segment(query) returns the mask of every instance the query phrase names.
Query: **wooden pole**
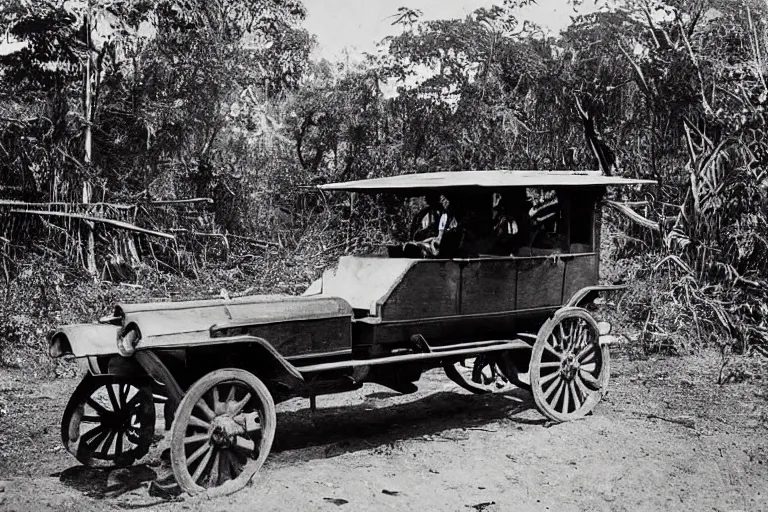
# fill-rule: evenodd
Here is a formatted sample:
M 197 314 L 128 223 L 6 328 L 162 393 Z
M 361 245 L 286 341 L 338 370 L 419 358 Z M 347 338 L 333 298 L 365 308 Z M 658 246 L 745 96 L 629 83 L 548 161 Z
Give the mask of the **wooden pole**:
M 86 164 L 90 164 L 92 160 L 92 141 L 91 118 L 91 110 L 92 104 L 90 80 L 90 63 L 91 57 L 90 53 L 91 39 L 90 10 L 90 0 L 87 0 L 87 6 L 84 21 L 84 26 L 86 49 L 85 74 L 84 77 L 84 117 L 86 121 L 85 132 L 85 153 L 84 160 Z
M 84 26 L 86 49 L 86 54 L 84 84 L 84 116 L 86 123 L 85 127 L 84 156 L 84 160 L 87 168 L 90 168 L 92 161 L 92 130 L 91 126 L 92 118 L 92 100 L 90 63 L 91 59 L 91 31 L 90 8 L 90 0 L 86 0 L 87 4 L 84 20 Z M 87 231 L 87 270 L 91 275 L 95 277 L 97 273 L 95 254 L 94 223 L 89 221 L 84 221 Z M 91 185 L 86 179 L 83 183 L 83 203 L 89 203 L 92 195 L 92 190 Z

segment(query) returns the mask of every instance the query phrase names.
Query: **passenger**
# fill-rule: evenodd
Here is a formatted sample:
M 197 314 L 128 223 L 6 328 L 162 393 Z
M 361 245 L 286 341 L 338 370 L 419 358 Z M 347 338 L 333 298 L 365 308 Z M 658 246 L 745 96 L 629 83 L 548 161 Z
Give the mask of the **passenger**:
M 504 193 L 495 210 L 495 219 L 494 232 L 497 241 L 496 252 L 507 255 L 512 254 L 520 248 L 529 245 L 531 232 L 530 211 L 531 204 L 526 195 L 524 189 L 513 189 Z
M 462 193 L 462 194 L 449 199 L 449 209 L 441 219 L 438 236 L 436 240 L 439 251 L 439 258 L 461 258 L 474 257 L 488 252 L 489 242 L 493 242 L 489 222 L 492 217 L 490 196 L 485 198 L 485 194 L 474 194 Z
M 519 232 L 519 228 L 515 219 L 501 204 L 494 208 L 494 233 L 497 237 L 502 238 L 509 237 L 515 235 Z
M 418 241 L 422 241 L 438 235 L 438 224 L 445 210 L 440 200 L 441 198 L 440 194 L 432 192 L 425 196 L 427 206 L 421 209 L 414 218 L 411 227 L 411 240 Z
M 454 202 L 448 202 L 448 206 L 441 216 L 439 220 L 437 237 L 438 245 L 447 230 L 454 230 L 458 228 L 457 209 L 454 205 Z

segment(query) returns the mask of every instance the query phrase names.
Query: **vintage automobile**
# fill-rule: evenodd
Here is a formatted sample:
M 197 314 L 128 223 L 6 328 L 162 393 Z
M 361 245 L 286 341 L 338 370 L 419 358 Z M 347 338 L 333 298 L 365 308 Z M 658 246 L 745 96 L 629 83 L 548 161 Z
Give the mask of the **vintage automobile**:
M 423 371 L 439 368 L 462 387 L 477 394 L 490 391 L 481 372 L 492 366 L 509 382 L 532 393 L 537 409 L 556 423 L 581 417 L 593 410 L 608 387 L 610 324 L 597 322 L 585 307 L 600 293 L 615 291 L 621 287 L 599 285 L 601 203 L 606 187 L 654 182 L 601 175 L 597 172 L 536 171 L 463 171 L 415 174 L 322 185 L 321 190 L 414 196 L 438 192 L 456 203 L 455 216 L 483 232 L 483 222 L 493 223 L 494 194 L 515 199 L 517 242 L 499 247 L 481 243 L 448 256 L 442 249 L 429 257 L 413 256 L 402 246 L 389 247 L 386 256 L 341 256 L 336 268 L 329 269 L 300 296 L 268 295 L 212 300 L 117 305 L 110 315 L 95 323 L 60 327 L 49 337 L 50 356 L 77 358 L 88 370 L 63 412 L 61 436 L 64 445 L 83 465 L 128 465 L 147 454 L 154 437 L 157 408 L 164 411 L 166 430 L 170 430 L 170 462 L 179 488 L 190 494 L 220 495 L 240 489 L 250 481 L 270 453 L 277 425 L 275 403 L 294 397 L 309 397 L 312 406 L 317 395 L 355 390 L 370 381 L 403 393 L 412 392 Z M 472 377 L 468 377 L 459 362 L 472 359 Z M 537 209 L 527 202 L 534 196 L 546 203 Z

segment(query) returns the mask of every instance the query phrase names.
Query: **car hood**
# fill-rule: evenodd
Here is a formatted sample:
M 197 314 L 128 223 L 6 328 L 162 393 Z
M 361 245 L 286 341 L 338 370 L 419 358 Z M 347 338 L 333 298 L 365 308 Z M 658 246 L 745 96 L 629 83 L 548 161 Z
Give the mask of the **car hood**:
M 161 302 L 134 304 L 117 304 L 111 317 L 103 318 L 100 323 L 62 326 L 52 334 L 51 340 L 70 347 L 70 353 L 77 357 L 110 353 L 117 353 L 117 337 L 130 330 L 137 330 L 141 337 L 135 349 L 179 346 L 212 339 L 213 332 L 240 326 L 251 326 L 285 322 L 352 316 L 352 307 L 344 300 L 336 297 L 314 296 L 299 297 L 286 295 L 261 295 L 226 300 L 222 299 L 195 301 Z

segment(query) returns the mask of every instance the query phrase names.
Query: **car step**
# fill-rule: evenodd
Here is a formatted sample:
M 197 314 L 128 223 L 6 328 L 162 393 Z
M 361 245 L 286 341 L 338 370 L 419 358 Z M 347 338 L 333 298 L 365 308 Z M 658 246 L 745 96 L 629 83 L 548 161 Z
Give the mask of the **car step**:
M 508 350 L 531 349 L 530 345 L 522 340 L 494 340 L 489 341 L 439 347 L 431 347 L 433 352 L 407 354 L 368 359 L 355 359 L 295 367 L 300 373 L 308 373 L 333 370 L 352 367 L 380 365 L 393 363 L 440 359 L 453 356 L 470 355 Z

